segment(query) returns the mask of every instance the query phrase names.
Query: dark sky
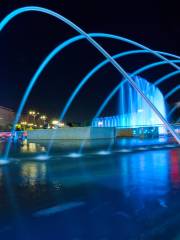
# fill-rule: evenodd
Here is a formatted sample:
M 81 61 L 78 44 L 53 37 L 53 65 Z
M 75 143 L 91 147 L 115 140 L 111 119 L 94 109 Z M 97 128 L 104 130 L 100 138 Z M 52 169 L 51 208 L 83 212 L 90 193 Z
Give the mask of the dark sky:
M 179 25 L 180 19 L 178 1 L 127 1 L 115 0 L 102 1 L 98 0 L 94 1 L 84 0 L 85 1 L 71 0 L 35 0 L 30 1 L 26 0 L 13 1 L 0 0 L 0 20 L 13 10 L 19 7 L 33 5 L 45 7 L 58 12 L 73 21 L 81 27 L 87 32 L 103 32 L 115 34 L 123 36 L 139 42 L 153 49 L 170 52 L 176 54 L 180 54 L 180 30 Z M 33 74 L 41 62 L 52 49 L 65 40 L 78 34 L 69 27 L 62 23 L 52 17 L 40 13 L 30 12 L 17 17 L 9 23 L 0 35 L 0 78 L 1 84 L 0 105 L 6 106 L 16 110 L 25 89 Z M 62 109 L 67 99 L 72 91 L 78 83 L 86 74 L 90 70 L 98 63 L 105 59 L 87 41 L 83 40 L 67 48 L 54 58 L 40 77 L 36 85 L 31 94 L 25 109 L 26 111 L 30 106 L 42 112 L 46 112 L 52 116 L 57 116 Z M 121 78 L 118 72 L 109 65 L 101 71 L 97 73 L 80 93 L 71 107 L 65 119 L 78 121 L 89 120 L 93 116 L 105 97 L 113 88 Z M 159 60 L 151 56 L 141 55 L 124 58 L 118 62 L 129 72 L 133 71 L 147 63 Z M 130 49 L 136 49 L 135 47 L 113 40 L 97 39 L 109 53 L 114 54 Z M 158 67 L 151 71 L 145 72 L 142 76 L 152 82 L 167 73 L 173 71 L 173 67 Z M 159 86 L 164 94 L 170 89 L 178 84 L 178 77 L 171 78 L 169 82 Z M 117 110 L 117 95 L 109 105 L 104 114 L 116 114 Z M 171 104 L 179 100 L 179 95 L 177 92 L 169 101 Z

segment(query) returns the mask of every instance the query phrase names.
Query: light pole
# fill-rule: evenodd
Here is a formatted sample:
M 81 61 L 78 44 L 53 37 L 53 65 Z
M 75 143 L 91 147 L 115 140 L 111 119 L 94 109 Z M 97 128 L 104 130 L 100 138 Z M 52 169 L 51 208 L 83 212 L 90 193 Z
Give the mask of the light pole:
M 46 115 L 42 115 L 41 117 L 40 115 L 40 119 L 43 121 L 43 125 L 45 125 L 45 121 L 47 120 L 47 116 Z
M 39 114 L 39 112 L 33 111 L 29 111 L 29 115 L 33 117 L 33 121 L 35 125 L 36 123 L 36 116 L 40 115 Z

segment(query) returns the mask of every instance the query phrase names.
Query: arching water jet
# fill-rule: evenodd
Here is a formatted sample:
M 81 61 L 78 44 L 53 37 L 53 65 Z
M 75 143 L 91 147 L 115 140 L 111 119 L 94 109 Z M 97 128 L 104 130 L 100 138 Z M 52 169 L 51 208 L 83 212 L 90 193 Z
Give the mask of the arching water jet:
M 81 89 L 94 74 L 108 63 L 110 63 L 106 60 L 99 64 L 94 67 L 80 82 L 71 95 L 66 104 L 60 115 L 59 120 L 62 121 L 69 108 L 73 101 Z M 127 80 L 123 80 L 122 82 L 118 84 L 108 96 L 98 110 L 93 119 L 98 118 L 106 106 L 112 98 L 126 81 Z M 138 69 L 133 73 L 132 72 L 131 77 L 133 77 L 136 75 L 148 70 L 168 63 L 164 62 L 166 61 L 159 61 L 161 62 L 157 62 L 146 65 L 145 66 Z M 118 58 L 126 56 L 132 54 L 142 53 L 146 53 L 146 51 L 142 50 L 131 50 L 133 51 L 129 51 L 114 55 L 113 58 Z M 180 71 L 178 70 L 164 76 L 160 79 L 156 80 L 154 84 L 157 85 L 171 77 L 176 75 L 180 73 Z M 51 140 L 48 148 L 48 152 L 50 152 L 52 146 L 53 140 L 52 138 Z M 84 140 L 80 148 L 80 153 L 83 149 L 83 147 L 85 143 Z M 180 60 L 169 60 L 175 63 L 180 63 Z
M 174 137 L 180 145 L 180 139 L 179 137 L 172 128 L 166 120 L 151 102 L 143 93 L 138 87 L 131 77 L 127 74 L 125 70 L 110 56 L 108 52 L 103 49 L 96 41 L 80 28 L 75 24 L 71 21 L 63 16 L 55 12 L 45 8 L 32 6 L 28 6 L 30 7 L 26 7 L 18 9 L 9 14 L 8 16 L 4 18 L 0 24 L 0 30 L 2 30 L 5 25 L 12 19 L 17 15 L 18 15 L 25 12 L 32 11 L 36 11 L 48 14 L 53 16 L 57 18 L 61 21 L 65 23 L 81 34 L 99 51 L 108 59 L 111 63 L 129 82 L 136 90 L 145 100 L 147 103 L 159 117 L 164 124 Z M 147 49 L 153 54 L 168 62 L 170 64 L 179 70 L 180 68 L 176 64 L 172 63 L 169 62 L 169 60 L 159 54 L 155 52 L 150 49 L 146 48 Z M 9 140 L 8 143 L 5 154 L 5 158 L 7 158 L 9 153 L 10 147 L 11 142 Z M 19 116 L 17 113 L 17 117 L 15 120 L 17 121 L 17 119 Z M 15 129 L 15 124 L 14 127 Z
M 174 71 L 168 74 L 157 80 L 156 81 L 154 84 L 156 86 L 170 78 L 175 76 L 179 74 L 180 74 L 180 71 L 178 70 L 176 71 Z
M 180 85 L 177 86 L 170 91 L 165 95 L 165 99 L 167 99 L 173 95 L 175 93 L 180 90 Z
M 175 104 L 175 106 L 170 110 L 168 114 L 168 118 L 170 118 L 172 115 L 180 106 L 179 104 Z
M 98 110 L 94 117 L 92 121 L 92 126 L 93 124 L 94 119 L 98 118 L 105 108 L 109 102 L 113 97 L 122 87 L 125 82 L 126 84 L 126 80 L 124 80 L 118 84 L 112 91 L 104 101 Z M 132 72 L 131 77 L 133 77 L 137 74 L 139 74 L 143 72 L 153 68 L 159 66 L 166 64 L 166 63 L 162 61 L 162 62 L 153 63 L 145 66 L 137 70 L 133 73 Z M 174 76 L 180 73 L 179 69 L 178 71 L 175 71 L 169 74 L 164 75 L 162 78 L 156 80 L 154 84 L 156 86 Z M 179 60 L 171 60 L 174 61 L 177 63 L 180 63 Z M 177 87 L 175 91 L 174 89 L 173 92 L 179 90 Z M 122 90 L 123 92 L 123 89 Z
M 100 116 L 100 115 L 103 111 L 109 102 L 113 97 L 119 90 L 126 81 L 127 80 L 124 80 L 118 84 L 110 93 L 104 101 L 98 110 L 94 117 L 94 119 Z M 131 74 L 131 77 L 133 77 L 137 75 L 142 73 L 143 72 L 158 66 L 166 64 L 165 62 L 156 62 L 158 63 L 153 63 L 145 66 L 137 70 Z M 167 79 L 172 76 L 168 74 L 164 76 L 163 77 L 163 81 L 167 80 Z M 154 83 L 156 86 L 160 83 L 158 78 Z M 177 63 L 180 63 L 179 60 L 171 60 L 174 61 Z M 177 75 L 177 71 L 175 71 L 176 73 Z M 178 73 L 180 73 L 179 71 Z M 162 80 L 161 81 L 162 83 Z

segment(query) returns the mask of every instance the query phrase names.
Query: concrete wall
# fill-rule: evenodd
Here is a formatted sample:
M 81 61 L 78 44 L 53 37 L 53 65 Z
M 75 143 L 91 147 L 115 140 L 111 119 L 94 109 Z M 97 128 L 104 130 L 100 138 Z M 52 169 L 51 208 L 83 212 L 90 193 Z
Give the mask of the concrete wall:
M 27 131 L 28 139 L 31 140 L 46 140 L 51 139 L 51 138 L 56 140 L 61 139 L 73 139 L 71 140 L 80 139 L 103 139 L 114 138 L 115 136 L 115 129 L 113 128 L 102 128 L 82 127 L 74 127 L 72 128 L 62 128 L 54 130 L 55 129 L 44 129 Z

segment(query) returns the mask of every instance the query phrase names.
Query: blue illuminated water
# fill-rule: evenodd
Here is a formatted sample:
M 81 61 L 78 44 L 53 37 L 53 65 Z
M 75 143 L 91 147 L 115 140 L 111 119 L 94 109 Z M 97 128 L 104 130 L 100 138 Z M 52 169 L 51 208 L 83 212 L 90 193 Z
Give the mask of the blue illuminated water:
M 154 113 L 148 106 L 146 102 L 142 99 L 138 93 L 134 91 L 134 89 L 130 86 L 128 82 L 124 83 L 119 92 L 119 104 L 120 126 L 124 127 L 129 126 L 133 127 L 134 126 L 151 126 L 155 125 L 162 124 L 162 122 Z M 141 77 L 135 75 L 134 80 L 144 93 L 151 101 L 157 108 L 166 119 L 166 112 L 165 103 L 163 95 L 159 89 L 153 84 L 150 83 L 146 80 Z
M 62 15 L 56 12 L 46 8 L 35 6 L 28 6 L 26 7 L 19 8 L 6 15 L 0 22 L 0 31 L 2 31 L 9 22 L 14 18 L 19 15 L 23 13 L 30 12 L 37 12 L 52 16 L 62 22 L 69 26 L 81 35 L 99 51 L 114 67 L 131 85 L 141 96 L 145 100 L 148 105 L 161 120 L 166 127 L 174 137 L 179 144 L 180 142 L 179 137 L 164 117 L 158 110 L 154 105 L 143 92 L 139 87 L 127 73 L 107 51 L 87 33 L 77 25 Z M 42 73 L 43 69 L 48 63 L 56 54 L 56 48 L 43 62 L 40 66 L 30 82 L 30 84 L 27 89 L 20 103 L 14 122 L 13 127 L 14 132 L 15 127 L 19 120 L 23 110 L 24 106 L 33 87 L 38 77 Z M 115 36 L 111 35 L 112 38 L 127 42 L 137 46 L 145 50 L 163 60 L 178 70 L 180 70 L 180 67 L 157 52 L 152 50 L 147 47 L 135 42 L 125 38 L 119 36 Z M 8 160 L 11 142 L 9 141 L 7 145 L 5 155 L 3 159 Z M 107 34 L 101 34 L 105 37 Z M 74 39 L 70 39 L 70 43 Z
M 147 126 L 151 126 L 162 125 L 163 123 L 149 107 L 142 97 L 137 93 L 127 81 L 123 81 L 119 88 L 119 103 L 118 114 L 117 116 L 107 117 L 95 118 L 92 123 L 92 126 L 97 127 L 126 127 L 124 128 L 130 127 Z M 166 108 L 165 101 L 163 95 L 159 89 L 155 85 L 150 83 L 146 80 L 138 76 L 134 76 L 133 79 L 137 85 L 150 100 L 166 120 Z
M 104 141 L 87 141 L 80 154 L 81 141 L 53 141 L 51 154 L 47 155 L 49 143 L 44 141 L 38 142 L 28 142 L 28 141 L 12 143 L 10 138 L 5 150 L 5 143 L 0 141 L 0 239 L 5 240 L 9 239 L 26 240 L 37 239 L 90 240 L 97 239 L 101 240 L 110 239 L 167 239 L 179 237 L 180 184 L 179 161 L 179 149 L 172 139 L 133 139 L 114 140 L 114 142 Z M 0 23 L 0 32 L 6 24 L 16 16 L 29 11 L 36 11 L 53 16 L 62 21 L 84 36 L 89 42 L 101 52 L 141 95 L 153 110 L 160 118 L 177 140 L 179 143 L 179 138 L 166 120 L 163 112 L 156 109 L 155 98 L 161 104 L 160 92 L 153 87 L 153 91 L 147 92 L 135 81 L 126 72 L 100 45 L 79 27 L 61 15 L 48 9 L 30 6 L 15 10 L 3 19 Z M 39 67 L 25 93 L 18 109 L 14 124 L 14 127 L 19 119 L 27 99 L 36 81 L 46 65 L 64 45 L 52 52 Z M 128 99 L 130 99 L 131 112 L 142 112 L 143 107 L 137 96 L 133 96 L 132 88 L 128 88 Z M 122 40 L 136 45 L 159 57 L 179 70 L 179 66 L 159 54 L 146 47 L 127 39 L 111 35 L 115 39 Z M 150 122 L 153 117 L 144 109 L 144 113 L 148 116 Z M 134 98 L 139 106 L 133 111 Z M 125 103 L 122 116 L 126 116 Z M 127 118 L 134 121 L 134 114 Z M 62 114 L 63 115 L 69 106 L 68 103 Z M 148 84 L 148 90 L 152 88 Z M 142 119 L 138 115 L 137 120 Z M 142 125 L 139 121 L 137 125 Z M 73 94 L 70 101 L 74 98 Z M 143 87 L 147 87 L 145 83 Z
M 81 157 L 73 156 L 79 148 L 81 142 L 76 141 L 58 142 L 54 143 L 51 156 L 47 159 L 36 158 L 43 155 L 48 146 L 48 142 L 26 142 L 13 145 L 11 152 L 11 163 L 7 165 L 0 165 L 0 239 L 4 240 L 11 239 L 23 240 L 38 239 L 61 239 L 65 240 L 74 239 L 82 240 L 107 239 L 175 239 L 179 236 L 180 208 L 180 148 L 170 139 L 137 139 L 123 139 L 115 141 L 110 154 L 100 154 L 107 149 L 108 141 L 92 141 L 87 143 Z M 4 143 L 0 143 L 1 151 Z

